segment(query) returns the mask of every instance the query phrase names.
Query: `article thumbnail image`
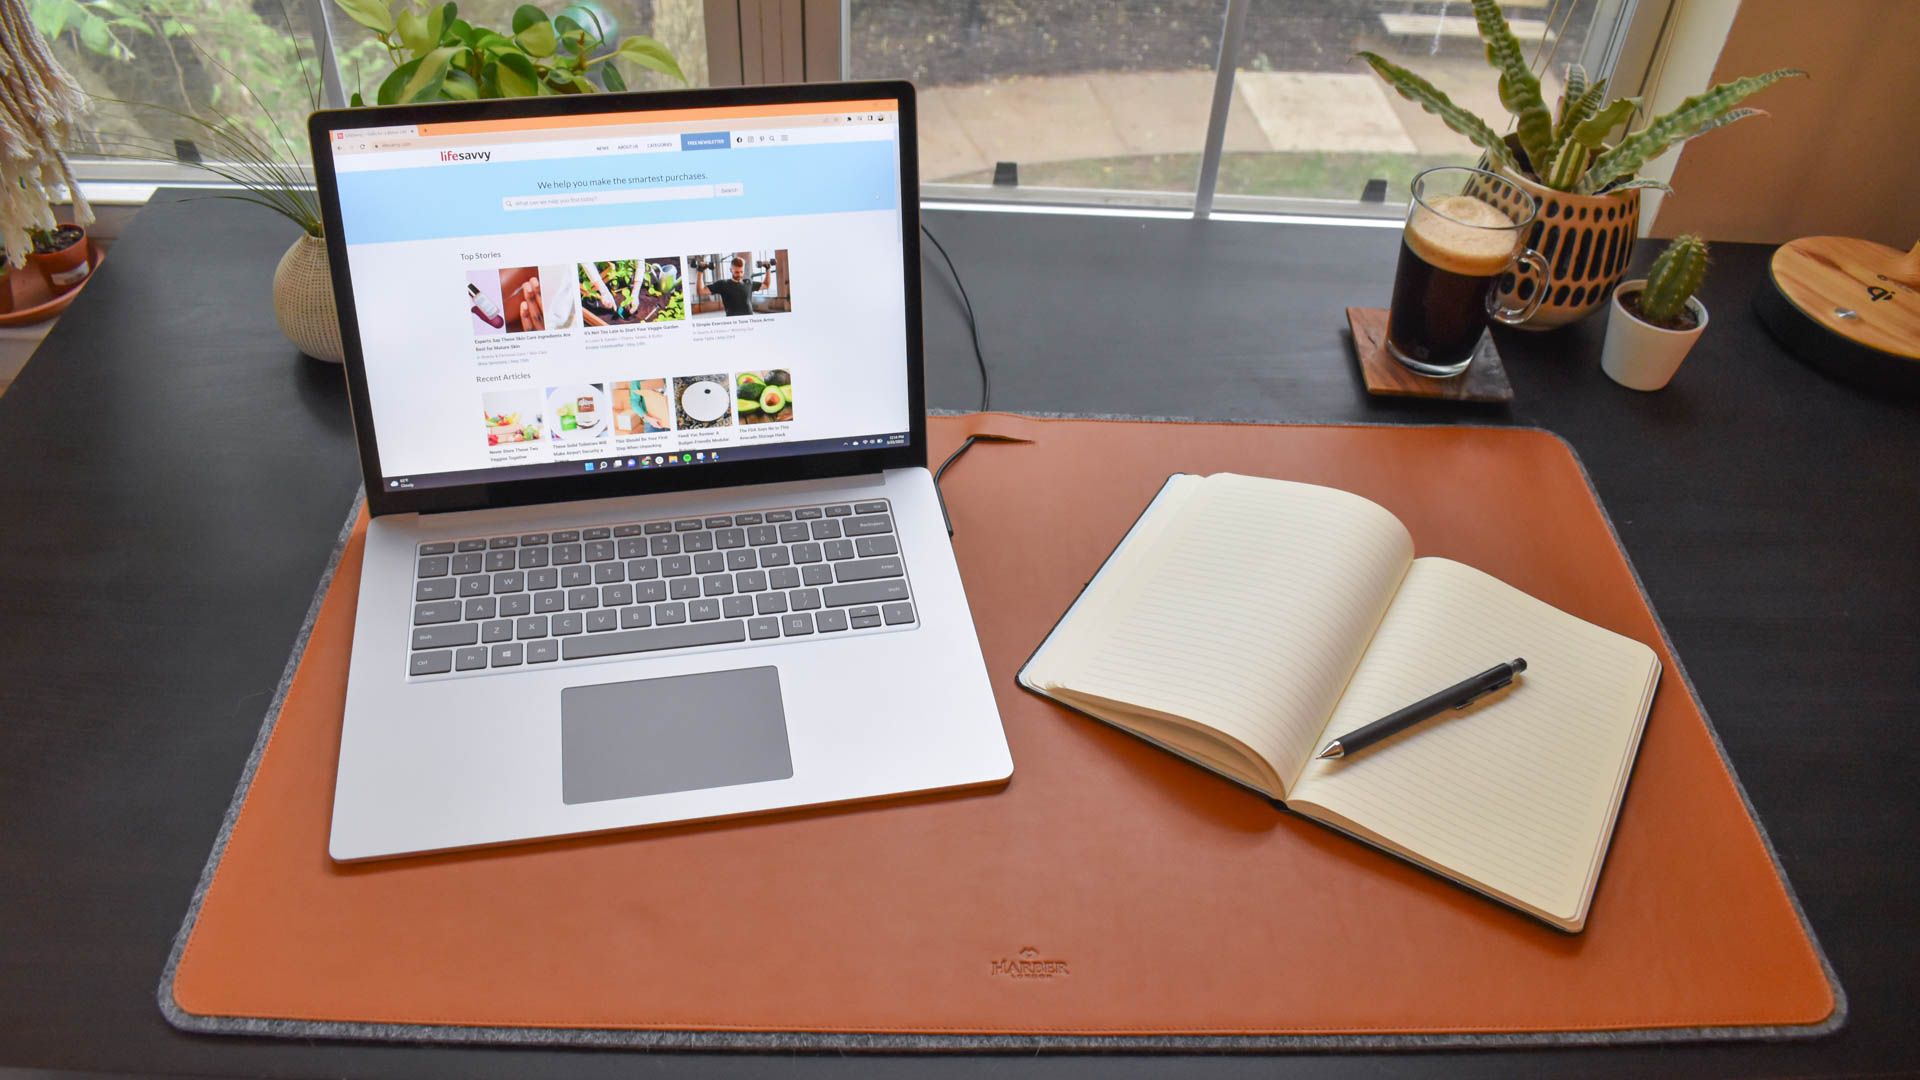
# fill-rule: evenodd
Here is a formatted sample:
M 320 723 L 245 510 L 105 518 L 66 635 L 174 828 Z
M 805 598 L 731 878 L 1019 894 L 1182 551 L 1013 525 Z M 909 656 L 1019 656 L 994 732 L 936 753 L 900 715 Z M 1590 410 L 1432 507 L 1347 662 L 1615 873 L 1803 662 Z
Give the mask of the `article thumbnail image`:
M 545 300 L 542 293 L 540 271 L 534 267 L 519 267 L 498 270 L 498 285 L 501 297 L 505 332 L 509 334 L 545 331 L 548 327 Z
M 616 381 L 610 388 L 615 435 L 626 436 L 661 433 L 671 430 L 671 418 L 665 378 Z
M 472 329 L 475 336 L 494 336 L 502 333 L 505 323 L 502 305 L 499 272 L 491 270 L 469 272 L 466 276 L 466 297 Z
M 792 308 L 788 249 L 766 249 L 757 251 L 720 252 L 689 255 L 686 260 L 692 288 L 692 314 L 694 318 L 729 317 L 790 312 Z
M 678 256 L 635 260 L 617 260 L 583 263 L 579 265 L 579 297 L 585 325 L 591 327 L 680 321 L 687 317 Z
M 791 374 L 785 368 L 741 373 L 736 378 L 736 408 L 742 425 L 792 421 L 793 417 Z
M 734 412 L 733 395 L 728 392 L 729 376 L 723 372 L 719 374 L 675 377 L 673 381 L 677 427 L 682 430 L 726 427 L 732 425 Z
M 482 395 L 482 403 L 487 445 L 491 447 L 526 442 L 537 442 L 543 434 L 541 395 L 530 390 L 488 392 Z
M 609 402 L 604 385 L 596 383 L 584 383 L 548 388 L 546 399 L 546 411 L 551 420 L 550 429 L 554 442 L 578 444 L 606 437 L 611 425 Z
M 552 331 L 569 330 L 579 325 L 578 289 L 574 286 L 578 269 L 572 264 L 540 266 L 537 270 L 542 311 L 546 330 Z

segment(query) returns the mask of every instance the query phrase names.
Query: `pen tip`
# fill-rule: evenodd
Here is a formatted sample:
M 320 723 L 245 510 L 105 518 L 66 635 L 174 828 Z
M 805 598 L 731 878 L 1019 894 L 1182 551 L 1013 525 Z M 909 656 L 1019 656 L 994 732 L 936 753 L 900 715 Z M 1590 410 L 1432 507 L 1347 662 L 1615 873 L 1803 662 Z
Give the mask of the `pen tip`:
M 1516 658 L 1510 662 L 1510 666 L 1515 674 L 1523 673 L 1527 668 L 1527 661 L 1523 658 Z
M 1322 760 L 1343 757 L 1344 749 L 1339 741 L 1330 742 L 1317 757 Z

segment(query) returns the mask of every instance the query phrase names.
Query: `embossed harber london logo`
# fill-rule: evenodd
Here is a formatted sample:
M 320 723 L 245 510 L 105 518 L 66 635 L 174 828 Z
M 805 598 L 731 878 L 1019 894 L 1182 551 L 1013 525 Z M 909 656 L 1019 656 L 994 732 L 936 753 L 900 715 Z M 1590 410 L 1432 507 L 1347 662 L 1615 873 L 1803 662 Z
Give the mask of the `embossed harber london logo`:
M 1020 979 L 1064 977 L 1070 974 L 1068 964 L 1064 959 L 1043 958 L 1038 950 L 1030 945 L 1020 949 L 1016 957 L 991 960 L 990 971 L 991 975 Z

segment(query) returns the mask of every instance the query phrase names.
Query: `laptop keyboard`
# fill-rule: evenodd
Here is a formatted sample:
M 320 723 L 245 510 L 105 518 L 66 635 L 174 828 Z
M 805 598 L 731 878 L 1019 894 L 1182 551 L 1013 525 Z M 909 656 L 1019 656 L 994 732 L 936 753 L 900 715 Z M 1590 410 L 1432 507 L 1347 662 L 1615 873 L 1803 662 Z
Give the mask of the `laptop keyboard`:
M 417 547 L 408 673 L 414 677 L 454 675 L 724 644 L 875 632 L 914 624 L 915 613 L 888 503 L 884 499 L 432 542 Z

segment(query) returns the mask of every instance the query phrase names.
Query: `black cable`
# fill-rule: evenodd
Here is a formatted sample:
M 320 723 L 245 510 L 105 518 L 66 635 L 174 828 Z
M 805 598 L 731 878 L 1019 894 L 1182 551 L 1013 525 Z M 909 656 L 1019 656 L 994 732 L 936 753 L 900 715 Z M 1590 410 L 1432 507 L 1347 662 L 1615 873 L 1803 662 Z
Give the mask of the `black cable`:
M 980 374 L 981 392 L 979 411 L 990 411 L 990 382 L 987 365 L 980 345 L 975 313 L 963 281 L 952 259 L 937 237 L 922 222 L 919 229 L 933 244 L 945 263 L 962 299 L 973 349 Z

